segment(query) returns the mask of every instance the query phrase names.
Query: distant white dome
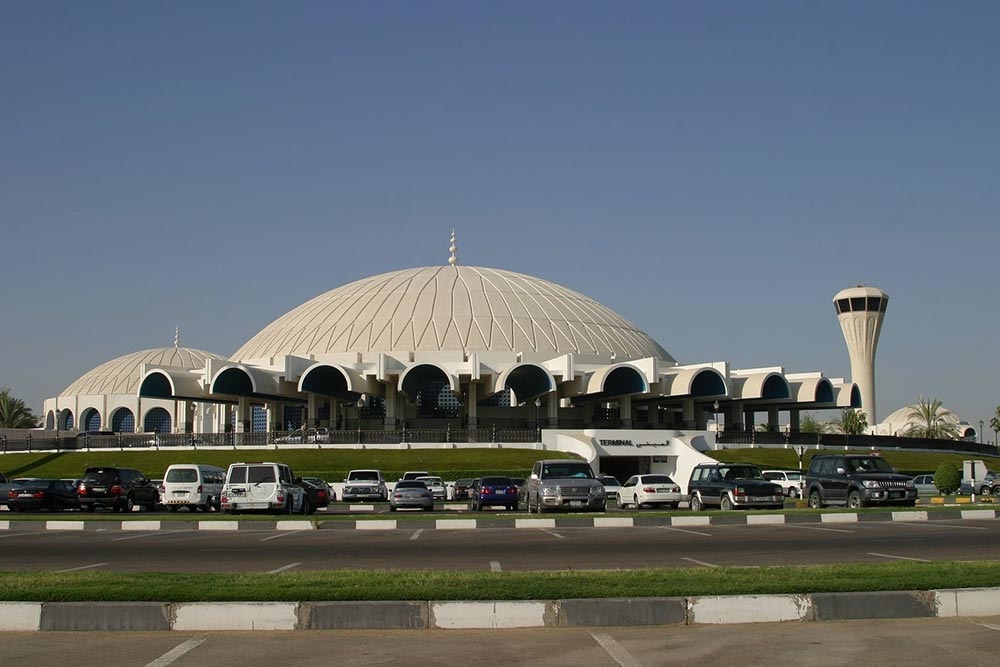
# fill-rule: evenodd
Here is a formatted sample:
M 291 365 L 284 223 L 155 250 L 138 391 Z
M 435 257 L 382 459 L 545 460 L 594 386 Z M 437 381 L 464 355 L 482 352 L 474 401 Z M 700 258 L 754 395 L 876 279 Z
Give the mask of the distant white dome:
M 445 266 L 408 269 L 365 278 L 317 296 L 270 323 L 232 355 L 236 361 L 284 356 L 353 352 L 453 351 L 465 353 L 495 351 L 524 353 L 526 358 L 543 359 L 569 353 L 599 357 L 607 362 L 653 357 L 673 362 L 673 358 L 648 335 L 609 308 L 581 294 L 545 280 L 503 270 L 468 266 Z
M 142 363 L 186 369 L 199 369 L 204 367 L 208 358 L 226 361 L 225 357 L 201 350 L 182 347 L 167 347 L 134 352 L 106 362 L 86 373 L 66 388 L 60 395 L 65 396 L 120 395 L 134 395 L 138 389 L 140 379 L 140 368 Z

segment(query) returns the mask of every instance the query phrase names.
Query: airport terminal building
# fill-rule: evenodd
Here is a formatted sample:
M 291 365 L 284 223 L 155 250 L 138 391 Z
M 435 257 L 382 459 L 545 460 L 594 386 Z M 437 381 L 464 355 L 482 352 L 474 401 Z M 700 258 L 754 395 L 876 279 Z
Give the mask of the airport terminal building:
M 855 384 L 814 372 L 787 372 L 781 367 L 734 369 L 727 361 L 679 362 L 645 332 L 608 307 L 570 289 L 545 280 L 500 269 L 458 265 L 453 242 L 447 265 L 406 269 L 365 278 L 321 294 L 272 321 L 229 357 L 179 346 L 134 352 L 100 365 L 43 403 L 46 430 L 178 433 L 283 433 L 305 425 L 337 433 L 445 431 L 441 440 L 491 442 L 497 432 L 528 431 L 547 448 L 584 452 L 587 458 L 629 458 L 628 469 L 677 472 L 675 445 L 704 450 L 718 429 L 750 430 L 755 423 L 786 424 L 797 431 L 800 411 L 861 407 L 861 395 Z

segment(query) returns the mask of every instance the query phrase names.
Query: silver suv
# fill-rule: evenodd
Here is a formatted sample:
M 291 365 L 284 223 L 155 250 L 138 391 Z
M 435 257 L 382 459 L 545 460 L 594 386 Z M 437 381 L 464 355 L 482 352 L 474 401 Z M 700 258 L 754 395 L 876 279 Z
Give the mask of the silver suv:
M 351 470 L 344 480 L 344 487 L 342 493 L 342 500 L 346 502 L 359 500 L 384 501 L 388 498 L 387 488 L 381 471 L 372 469 L 365 470 Z
M 575 510 L 604 512 L 606 508 L 606 493 L 603 484 L 595 478 L 592 468 L 587 462 L 578 460 L 541 460 L 534 463 L 530 476 L 525 482 L 524 493 L 528 512 L 542 513 L 551 510 Z

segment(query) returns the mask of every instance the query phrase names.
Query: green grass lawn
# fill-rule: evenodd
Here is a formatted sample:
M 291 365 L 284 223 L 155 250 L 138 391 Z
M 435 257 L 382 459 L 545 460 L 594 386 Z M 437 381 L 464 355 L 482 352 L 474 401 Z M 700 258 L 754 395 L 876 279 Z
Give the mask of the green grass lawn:
M 848 564 L 801 567 L 679 568 L 591 571 L 513 572 L 340 570 L 269 574 L 197 573 L 134 573 L 86 572 L 54 573 L 0 572 L 0 598 L 7 601 L 152 601 L 175 602 L 252 600 L 269 601 L 444 600 L 537 600 L 610 597 L 671 597 L 713 595 L 792 594 L 886 590 L 917 590 L 1000 586 L 1000 562 Z
M 574 455 L 560 452 L 510 448 L 496 449 L 415 449 L 411 450 L 341 449 L 289 449 L 276 450 L 101 451 L 48 453 L 16 453 L 0 455 L 0 470 L 10 477 L 38 477 L 77 478 L 89 466 L 113 466 L 137 468 L 151 478 L 160 478 L 170 463 L 201 463 L 227 467 L 231 462 L 253 460 L 277 460 L 288 464 L 300 476 L 315 476 L 334 482 L 341 481 L 352 468 L 380 468 L 388 480 L 394 480 L 407 470 L 427 470 L 448 479 L 489 474 L 526 475 L 534 462 L 540 458 L 579 458 Z M 933 472 L 942 460 L 950 461 L 959 468 L 963 459 L 982 458 L 990 469 L 1000 469 L 1000 458 L 938 453 L 887 451 L 882 453 L 888 462 L 899 470 L 912 473 Z M 722 461 L 755 463 L 763 468 L 796 469 L 799 463 L 795 449 L 752 448 L 711 451 L 707 454 Z M 804 465 L 816 454 L 844 452 L 841 450 L 812 450 L 805 452 Z

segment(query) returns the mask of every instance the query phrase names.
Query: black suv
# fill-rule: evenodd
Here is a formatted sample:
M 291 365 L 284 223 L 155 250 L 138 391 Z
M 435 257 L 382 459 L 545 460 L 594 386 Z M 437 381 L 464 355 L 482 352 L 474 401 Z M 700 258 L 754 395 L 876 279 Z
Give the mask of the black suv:
M 693 469 L 688 485 L 687 495 L 690 508 L 694 511 L 699 511 L 709 506 L 716 506 L 723 510 L 746 508 L 783 509 L 785 499 L 782 487 L 766 479 L 755 465 L 716 463 L 714 464 L 700 464 Z
M 878 455 L 858 454 L 854 455 L 820 455 L 812 458 L 805 482 L 809 507 L 820 508 L 828 504 L 839 504 L 858 509 L 868 505 L 894 505 L 915 506 L 917 493 L 913 479 L 909 476 L 896 472 L 891 465 Z
M 121 512 L 130 512 L 136 504 L 149 511 L 153 511 L 159 499 L 157 488 L 138 470 L 123 468 L 88 467 L 77 489 L 81 510 L 92 513 L 97 507 L 105 507 Z

